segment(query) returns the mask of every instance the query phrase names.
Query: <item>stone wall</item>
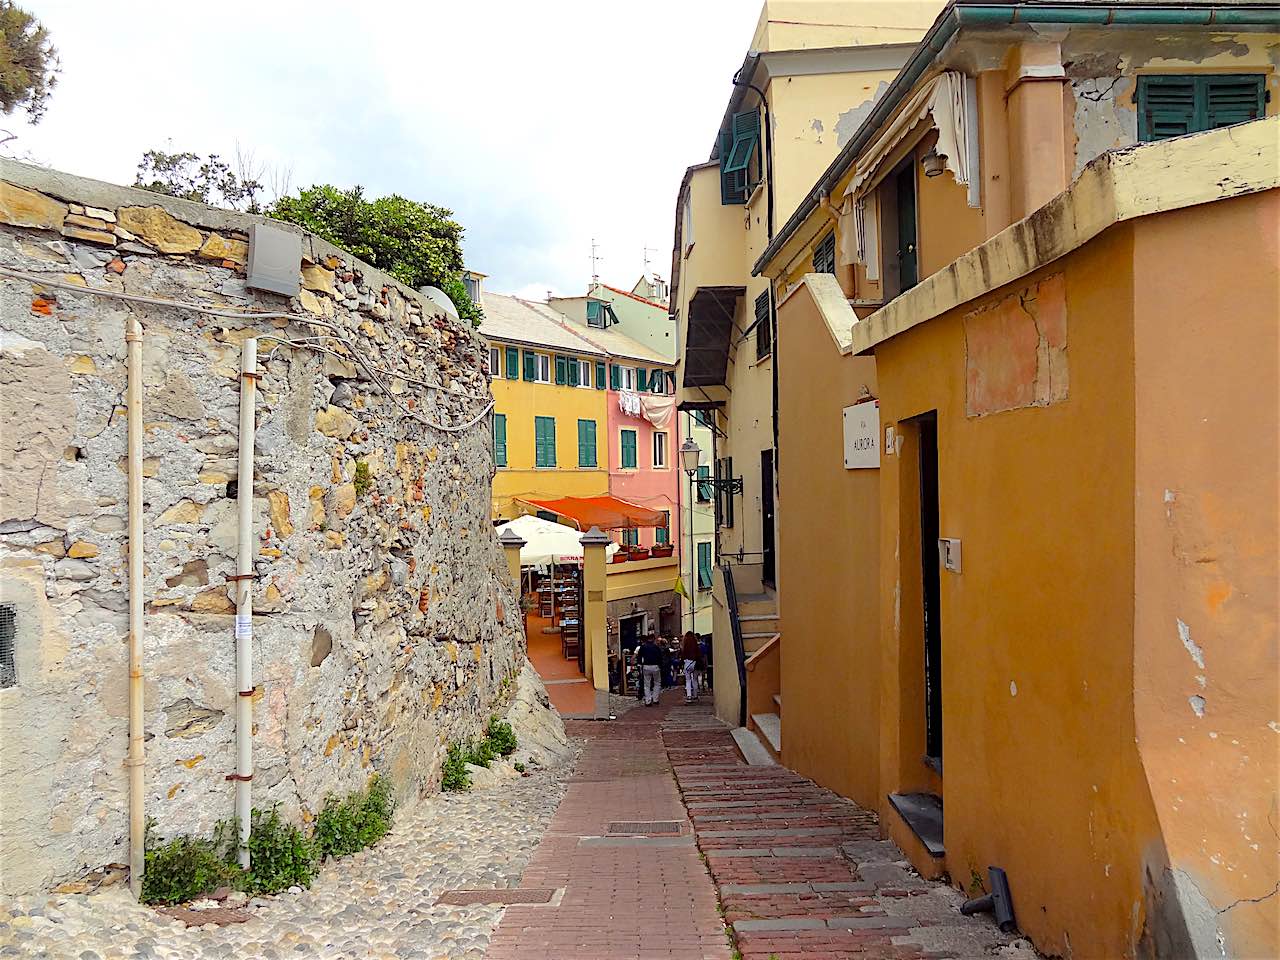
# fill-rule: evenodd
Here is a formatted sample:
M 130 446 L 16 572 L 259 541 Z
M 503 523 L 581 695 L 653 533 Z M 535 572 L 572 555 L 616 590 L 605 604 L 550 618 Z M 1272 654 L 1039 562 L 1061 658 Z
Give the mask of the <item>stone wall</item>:
M 127 861 L 128 653 L 125 318 L 132 312 L 144 327 L 145 674 L 146 812 L 162 834 L 204 831 L 233 812 L 235 670 L 232 602 L 227 576 L 234 573 L 240 344 L 251 335 L 292 339 L 328 333 L 308 320 L 333 323 L 370 363 L 433 385 L 388 381 L 399 403 L 437 424 L 458 425 L 483 414 L 490 397 L 479 339 L 417 294 L 320 239 L 302 235 L 301 293 L 292 299 L 245 287 L 250 216 L 0 161 L 0 266 L 71 286 L 69 290 L 0 274 L 0 600 L 16 618 L 14 682 L 0 689 L 0 857 L 5 895 L 49 887 L 106 863 Z M 475 733 L 507 696 L 525 660 L 519 608 L 488 518 L 492 463 L 487 416 L 461 432 L 445 432 L 405 415 L 334 340 L 324 342 L 345 358 L 261 339 L 255 478 L 255 805 L 308 821 L 326 794 L 360 787 L 375 770 L 390 776 L 403 799 L 436 788 L 445 743 Z M 132 304 L 77 288 L 189 301 L 227 310 L 288 312 L 297 320 L 226 319 L 168 306 Z

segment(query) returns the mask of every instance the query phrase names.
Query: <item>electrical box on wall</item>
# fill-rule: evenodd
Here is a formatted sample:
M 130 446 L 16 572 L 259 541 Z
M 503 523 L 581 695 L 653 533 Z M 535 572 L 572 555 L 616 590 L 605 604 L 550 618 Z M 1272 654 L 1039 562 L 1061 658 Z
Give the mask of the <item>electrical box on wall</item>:
M 291 297 L 298 295 L 300 284 L 300 274 L 302 255 L 300 234 L 265 224 L 253 224 L 250 228 L 250 237 L 247 268 L 246 285 L 251 288 L 269 291 Z
M 961 572 L 961 540 L 952 538 L 939 538 L 938 542 L 939 560 L 941 565 L 944 569 L 957 574 Z

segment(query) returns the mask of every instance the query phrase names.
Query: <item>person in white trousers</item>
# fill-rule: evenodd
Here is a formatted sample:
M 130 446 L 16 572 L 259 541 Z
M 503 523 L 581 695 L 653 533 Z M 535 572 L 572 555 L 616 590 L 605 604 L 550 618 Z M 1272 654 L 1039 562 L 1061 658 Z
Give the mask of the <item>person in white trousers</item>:
M 659 703 L 662 688 L 661 667 L 662 653 L 652 636 L 645 637 L 639 648 L 638 657 L 641 669 L 645 705 L 655 705 Z

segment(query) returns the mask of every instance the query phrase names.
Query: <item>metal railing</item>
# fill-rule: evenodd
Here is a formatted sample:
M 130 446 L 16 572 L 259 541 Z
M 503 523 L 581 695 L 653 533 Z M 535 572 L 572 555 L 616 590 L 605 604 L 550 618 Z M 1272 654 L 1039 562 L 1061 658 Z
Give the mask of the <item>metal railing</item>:
M 731 564 L 723 562 L 720 566 L 724 583 L 728 616 L 730 621 L 739 686 L 739 726 L 745 726 L 747 717 L 747 684 L 745 663 L 746 659 L 745 648 L 739 618 L 736 588 Z

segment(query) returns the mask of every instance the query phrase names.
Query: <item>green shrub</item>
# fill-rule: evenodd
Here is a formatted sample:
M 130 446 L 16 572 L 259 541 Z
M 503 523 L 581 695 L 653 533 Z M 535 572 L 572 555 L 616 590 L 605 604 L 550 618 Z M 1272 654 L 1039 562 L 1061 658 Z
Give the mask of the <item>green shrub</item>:
M 368 462 L 361 460 L 356 463 L 354 472 L 353 485 L 357 496 L 362 497 L 372 487 L 373 483 Z
M 471 785 L 470 773 L 465 769 L 468 761 L 464 746 L 458 742 L 450 745 L 443 766 L 442 790 L 454 792 L 468 790 Z
M 486 739 L 496 754 L 502 756 L 509 756 L 517 750 L 518 743 L 511 724 L 503 720 L 499 720 L 497 716 L 492 716 L 487 729 Z
M 467 743 L 467 762 L 483 767 L 488 768 L 489 764 L 498 756 L 488 738 Z
M 521 762 L 517 761 L 514 764 L 514 768 L 517 772 L 521 774 L 525 773 L 526 769 L 525 765 Z
M 148 820 L 145 838 L 145 853 L 142 900 L 147 903 L 170 904 L 185 902 L 222 886 L 244 888 L 246 878 L 234 861 L 234 829 L 227 830 L 227 824 L 219 824 L 212 839 L 181 835 L 164 842 L 154 836 L 154 821 Z
M 309 887 L 315 873 L 317 861 L 316 846 L 297 826 L 283 822 L 274 806 L 269 811 L 253 810 L 249 843 L 251 869 L 248 875 L 247 889 L 254 893 L 273 894 L 292 886 Z
M 341 857 L 368 847 L 385 835 L 390 828 L 395 805 L 388 783 L 376 774 L 364 790 L 349 794 L 344 800 L 331 795 L 326 798 L 317 819 L 313 839 L 318 857 Z

